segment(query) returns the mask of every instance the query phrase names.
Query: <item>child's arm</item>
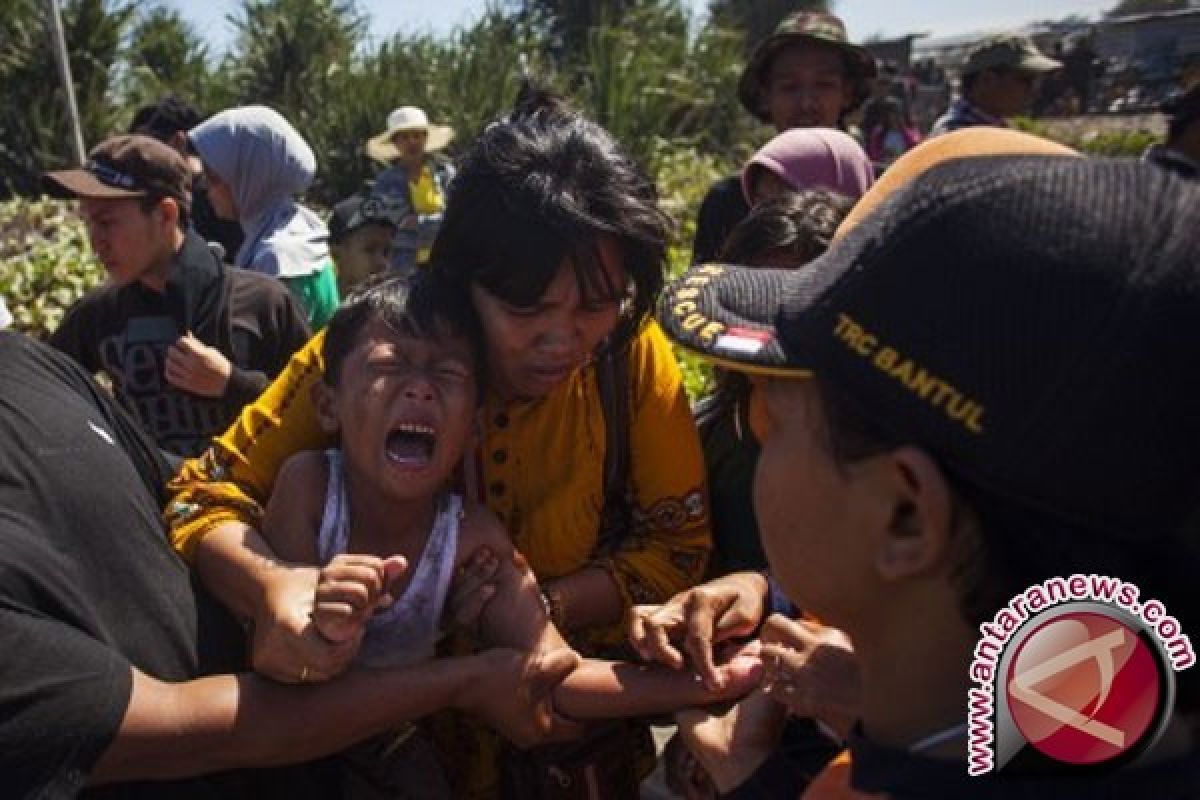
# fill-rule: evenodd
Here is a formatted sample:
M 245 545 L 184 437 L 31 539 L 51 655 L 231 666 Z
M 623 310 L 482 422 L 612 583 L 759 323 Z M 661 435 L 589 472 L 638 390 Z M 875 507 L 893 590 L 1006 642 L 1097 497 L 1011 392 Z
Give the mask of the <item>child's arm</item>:
M 730 659 L 717 668 L 724 688 L 716 692 L 707 690 L 691 671 L 620 662 L 586 659 L 555 691 L 555 706 L 562 714 L 581 719 L 617 718 L 662 713 L 739 697 L 757 686 L 761 666 L 754 650 Z M 544 650 L 567 646 L 564 639 L 546 616 L 536 579 L 521 555 L 516 552 L 498 520 L 483 508 L 469 512 L 460 527 L 459 564 L 463 563 L 480 547 L 488 547 L 500 562 L 494 577 L 495 593 L 483 610 L 480 622 L 480 632 L 487 643 L 529 650 Z
M 262 534 L 279 558 L 289 562 L 314 565 L 318 563 L 317 538 L 322 516 L 328 476 L 327 460 L 321 451 L 301 451 L 287 459 L 281 467 L 265 510 L 262 522 Z
M 359 637 L 374 610 L 393 601 L 387 590 L 405 567 L 405 560 L 398 556 L 387 559 L 361 554 L 339 554 L 323 567 L 318 556 L 317 540 L 324 510 L 324 501 L 328 480 L 328 465 L 321 451 L 303 451 L 289 458 L 281 468 L 263 518 L 262 534 L 280 558 L 290 562 L 322 566 L 314 595 L 311 616 L 314 628 L 330 642 L 346 642 Z
M 673 670 L 664 666 L 586 659 L 556 689 L 554 695 L 556 709 L 565 715 L 579 719 L 611 719 L 660 714 L 739 698 L 758 687 L 762 668 L 755 646 L 746 646 L 717 668 L 723 688 L 716 691 L 708 690 L 697 676 L 689 670 Z

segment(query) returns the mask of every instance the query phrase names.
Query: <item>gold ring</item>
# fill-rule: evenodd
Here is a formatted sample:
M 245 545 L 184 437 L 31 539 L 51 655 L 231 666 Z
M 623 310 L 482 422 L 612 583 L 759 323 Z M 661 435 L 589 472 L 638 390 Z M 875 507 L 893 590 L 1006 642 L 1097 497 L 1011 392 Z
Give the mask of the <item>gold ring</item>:
M 309 675 L 309 667 L 306 665 L 302 667 L 299 677 L 299 682 L 304 684 L 307 680 Z

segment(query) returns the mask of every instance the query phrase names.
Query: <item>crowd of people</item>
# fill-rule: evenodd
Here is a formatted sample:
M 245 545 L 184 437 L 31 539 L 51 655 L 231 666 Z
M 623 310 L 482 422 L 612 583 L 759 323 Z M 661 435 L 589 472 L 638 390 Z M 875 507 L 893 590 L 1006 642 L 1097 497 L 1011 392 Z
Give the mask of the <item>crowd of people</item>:
M 1122 768 L 1065 769 L 1032 746 L 995 774 L 968 776 L 967 696 L 979 628 L 1023 588 L 1062 574 L 1118 575 L 1164 603 L 1185 630 L 1200 631 L 1200 480 L 1197 348 L 1183 332 L 1200 305 L 1199 88 L 1175 101 L 1169 138 L 1142 160 L 1093 159 L 1007 126 L 1054 63 L 1021 36 L 990 39 L 972 55 L 962 95 L 923 142 L 895 97 L 872 105 L 865 134 L 847 121 L 872 94 L 878 66 L 832 14 L 795 12 L 752 51 L 738 87 L 743 106 L 777 131 L 738 172 L 711 187 L 699 212 L 692 269 L 668 284 L 664 271 L 671 226 L 652 181 L 608 132 L 556 95 L 527 82 L 511 108 L 450 158 L 441 153 L 455 135 L 415 106 L 399 106 L 364 147 L 383 171 L 325 217 L 300 202 L 320 159 L 287 119 L 267 107 L 230 108 L 205 119 L 174 97 L 138 113 L 132 130 L 97 144 L 81 168 L 47 173 L 47 188 L 73 197 L 109 282 L 78 301 L 46 344 L 8 330 L 0 339 L 0 641 L 0 772 L 19 797 L 634 798 L 660 758 L 648 725 L 671 720 L 679 729 L 661 757 L 670 789 L 685 798 L 1192 797 L 1200 783 L 1200 683 L 1183 671 L 1143 752 Z M 673 347 L 711 363 L 716 379 L 712 394 L 690 404 Z

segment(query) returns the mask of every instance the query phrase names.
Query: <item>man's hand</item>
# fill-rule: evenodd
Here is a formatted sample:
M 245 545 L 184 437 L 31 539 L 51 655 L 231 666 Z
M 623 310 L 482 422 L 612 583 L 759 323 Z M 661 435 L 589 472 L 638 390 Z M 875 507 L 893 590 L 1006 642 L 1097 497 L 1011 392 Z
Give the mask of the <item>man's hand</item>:
M 332 642 L 320 634 L 311 620 L 320 573 L 317 567 L 286 566 L 281 564 L 272 569 L 263 587 L 262 611 L 251 620 L 251 653 L 252 667 L 257 673 L 284 683 L 327 680 L 343 672 L 351 663 L 358 650 L 360 637 L 339 643 Z
M 844 739 L 861 712 L 861 676 L 857 659 L 849 639 L 839 630 L 804 620 L 793 620 L 773 614 L 764 625 L 760 635 L 763 645 L 761 655 L 766 671 L 763 681 L 764 691 L 778 702 L 784 704 L 793 715 L 818 719 L 827 724 Z
M 562 741 L 579 736 L 584 727 L 557 714 L 553 704 L 553 691 L 580 663 L 579 655 L 568 649 L 529 653 L 503 648 L 495 648 L 483 652 L 474 657 L 480 660 L 479 676 L 466 689 L 456 704 L 461 709 L 478 715 L 515 745 L 524 748 L 551 741 Z
M 181 337 L 168 349 L 164 375 L 171 385 L 201 397 L 218 398 L 223 396 L 232 371 L 232 364 L 220 351 L 204 344 L 189 331 Z
M 391 605 L 395 598 L 391 590 L 396 580 L 406 570 L 407 562 L 402 556 L 395 556 L 385 559 L 370 555 L 354 554 L 339 554 L 320 570 L 314 597 L 312 621 L 318 632 L 331 643 L 338 644 L 360 640 L 370 617 L 377 610 Z
M 675 718 L 682 738 L 690 751 L 697 759 L 721 793 L 729 792 L 749 778 L 776 748 L 786 717 L 786 708 L 757 690 L 723 712 L 712 712 L 701 709 L 690 709 L 676 713 Z
M 763 616 L 767 590 L 766 579 L 758 573 L 746 572 L 725 576 L 677 594 L 662 606 L 636 606 L 631 610 L 629 624 L 629 641 L 642 659 L 659 662 L 676 669 L 684 668 L 685 657 L 710 691 L 720 691 L 724 681 L 714 662 L 713 650 L 715 643 L 752 634 Z

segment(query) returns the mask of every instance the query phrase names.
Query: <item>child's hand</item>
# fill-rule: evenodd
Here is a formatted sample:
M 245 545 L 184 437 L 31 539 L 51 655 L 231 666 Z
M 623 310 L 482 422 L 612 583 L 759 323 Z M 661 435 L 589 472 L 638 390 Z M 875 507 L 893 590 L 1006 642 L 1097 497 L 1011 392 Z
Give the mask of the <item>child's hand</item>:
M 361 637 L 367 621 L 377 609 L 385 608 L 393 602 L 392 585 L 408 566 L 403 556 L 393 556 L 386 559 L 363 554 L 340 554 L 320 570 L 311 620 L 318 632 L 331 642 L 345 642 Z
M 758 688 L 764 676 L 764 664 L 760 654 L 761 644 L 756 640 L 745 644 L 727 644 L 718 650 L 714 672 L 717 682 L 717 689 L 713 690 L 714 700 L 734 700 L 742 697 Z

